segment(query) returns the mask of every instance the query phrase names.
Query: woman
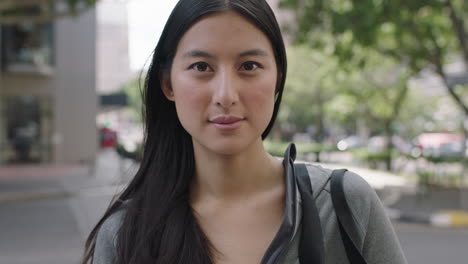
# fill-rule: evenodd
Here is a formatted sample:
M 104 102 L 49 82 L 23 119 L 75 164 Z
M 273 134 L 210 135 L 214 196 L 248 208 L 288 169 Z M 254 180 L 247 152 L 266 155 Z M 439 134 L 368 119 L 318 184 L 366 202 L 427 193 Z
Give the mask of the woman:
M 264 150 L 262 142 L 272 127 L 280 105 L 286 74 L 286 54 L 280 31 L 272 11 L 264 0 L 181 0 L 174 9 L 166 25 L 156 49 L 147 77 L 144 90 L 146 137 L 143 158 L 139 171 L 122 194 L 112 204 L 88 238 L 84 263 L 116 263 L 121 264 L 172 263 L 298 263 L 298 238 L 300 234 L 300 196 L 290 168 Z M 406 263 L 393 231 L 374 192 L 364 181 L 354 174 L 348 173 L 345 190 L 347 196 L 360 202 L 353 210 L 366 216 L 358 218 L 362 227 L 357 240 L 370 263 Z M 319 167 L 307 165 L 321 219 L 326 253 L 326 263 L 348 263 L 338 231 L 330 200 L 325 191 L 330 171 Z

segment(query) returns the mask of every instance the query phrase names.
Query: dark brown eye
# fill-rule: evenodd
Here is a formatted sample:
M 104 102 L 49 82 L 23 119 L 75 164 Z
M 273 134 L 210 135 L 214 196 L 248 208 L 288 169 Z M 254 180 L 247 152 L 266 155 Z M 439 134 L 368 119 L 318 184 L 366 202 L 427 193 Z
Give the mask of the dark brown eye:
M 202 62 L 198 62 L 196 63 L 191 65 L 190 68 L 200 72 L 206 72 L 211 70 L 210 67 L 207 63 Z
M 259 68 L 259 67 L 258 63 L 250 61 L 248 62 L 246 62 L 241 66 L 242 70 L 248 71 L 252 71 L 258 68 Z

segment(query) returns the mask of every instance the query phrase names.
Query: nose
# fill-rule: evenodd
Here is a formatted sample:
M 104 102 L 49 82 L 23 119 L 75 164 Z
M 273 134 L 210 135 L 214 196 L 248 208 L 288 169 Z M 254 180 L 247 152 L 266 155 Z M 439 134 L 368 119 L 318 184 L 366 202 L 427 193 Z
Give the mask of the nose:
M 238 81 L 235 75 L 231 73 L 226 71 L 218 75 L 219 76 L 218 80 L 215 84 L 215 90 L 213 96 L 213 101 L 216 105 L 221 107 L 227 109 L 237 104 L 239 99 L 238 88 Z

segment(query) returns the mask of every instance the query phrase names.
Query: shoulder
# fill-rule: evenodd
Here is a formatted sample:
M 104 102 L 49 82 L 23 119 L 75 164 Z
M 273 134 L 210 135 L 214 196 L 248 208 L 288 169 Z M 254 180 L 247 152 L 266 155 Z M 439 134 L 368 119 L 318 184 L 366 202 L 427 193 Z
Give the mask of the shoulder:
M 98 234 L 103 236 L 106 237 L 110 237 L 118 232 L 122 223 L 124 215 L 124 210 L 118 210 L 118 211 L 109 216 L 103 223 L 101 226 Z
M 364 236 L 366 232 L 369 219 L 373 207 L 380 206 L 380 201 L 374 189 L 370 186 L 368 182 L 359 175 L 351 171 L 347 171 L 343 179 L 343 189 L 348 205 L 351 210 L 353 218 L 358 226 L 357 226 L 360 236 Z M 312 164 L 306 164 L 310 179 L 313 187 L 314 197 L 318 206 L 322 205 L 326 207 L 332 206 L 330 180 L 333 170 Z
M 351 211 L 352 217 L 356 225 L 351 234 L 351 238 L 356 245 L 360 248 L 366 259 L 369 263 L 407 263 L 404 256 L 392 225 L 387 215 L 386 211 L 377 194 L 370 184 L 359 175 L 351 171 L 347 171 L 343 179 L 343 191 L 348 205 Z M 333 258 L 345 255 L 345 250 L 340 236 L 332 201 L 330 187 L 330 178 L 333 170 L 310 164 L 306 164 L 307 169 L 312 183 L 315 201 L 319 211 L 326 248 L 329 252 L 341 252 L 344 254 L 330 254 L 326 257 Z M 331 263 L 343 263 L 343 261 L 334 259 Z
M 361 176 L 351 171 L 346 171 L 343 181 L 343 188 L 347 199 L 352 200 L 359 200 L 364 201 L 371 197 L 375 195 L 374 189 L 370 186 L 368 182 L 364 180 Z M 318 195 L 324 191 L 330 193 L 330 178 L 333 170 L 317 165 L 307 163 L 306 165 L 314 192 L 314 196 Z
M 96 242 L 93 260 L 93 263 L 102 264 L 113 263 L 113 259 L 115 256 L 116 243 L 117 239 L 117 235 L 122 224 L 125 213 L 124 210 L 121 209 L 111 215 L 104 221 L 99 230 L 96 238 Z

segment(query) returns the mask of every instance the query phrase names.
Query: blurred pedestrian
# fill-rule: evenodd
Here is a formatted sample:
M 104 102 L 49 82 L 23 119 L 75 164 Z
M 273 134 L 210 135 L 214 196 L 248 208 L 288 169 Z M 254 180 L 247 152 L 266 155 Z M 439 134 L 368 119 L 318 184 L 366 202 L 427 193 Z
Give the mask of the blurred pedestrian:
M 105 264 L 188 263 L 195 264 L 226 263 L 306 263 L 304 256 L 317 252 L 317 263 L 349 263 L 334 212 L 329 191 L 330 170 L 310 165 L 304 166 L 306 175 L 313 187 L 313 201 L 299 192 L 293 145 L 287 150 L 283 162 L 267 153 L 261 143 L 273 126 L 280 104 L 286 76 L 286 54 L 280 30 L 272 10 L 264 0 L 180 0 L 170 15 L 154 53 L 144 89 L 146 135 L 143 157 L 139 170 L 127 187 L 111 205 L 89 236 L 83 263 Z M 353 173 L 346 173 L 344 191 L 356 223 L 352 238 L 368 263 L 406 263 L 392 227 L 375 193 L 365 181 Z M 321 220 L 313 225 L 300 221 L 314 211 Z M 300 236 L 308 238 L 312 243 L 304 243 Z M 311 234 L 309 227 L 320 232 Z

